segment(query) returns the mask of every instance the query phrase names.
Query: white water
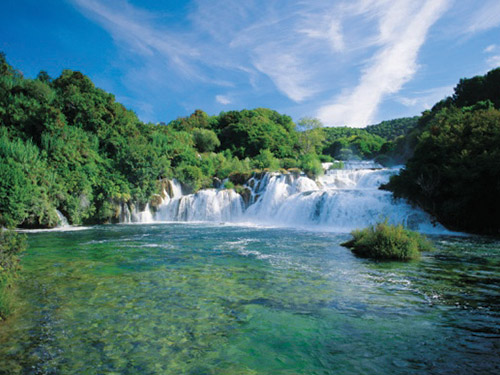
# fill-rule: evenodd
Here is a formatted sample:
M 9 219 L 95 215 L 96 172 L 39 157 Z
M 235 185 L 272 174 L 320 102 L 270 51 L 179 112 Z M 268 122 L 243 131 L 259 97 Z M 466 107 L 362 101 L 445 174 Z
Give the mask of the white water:
M 70 226 L 68 221 L 66 217 L 58 210 L 56 208 L 56 212 L 59 219 L 59 222 L 57 227 L 61 228 L 65 228 Z
M 244 223 L 279 226 L 312 227 L 323 230 L 344 232 L 370 225 L 387 218 L 390 223 L 397 224 L 401 223 L 410 228 L 424 232 L 447 232 L 440 224 L 434 225 L 430 216 L 424 212 L 411 206 L 402 200 L 394 200 L 391 193 L 377 189 L 382 184 L 388 182 L 390 176 L 398 172 L 397 168 L 385 169 L 372 162 L 348 163 L 347 169 L 329 171 L 316 181 L 303 176 L 294 176 L 290 174 L 267 173 L 260 178 L 252 177 L 247 184 L 251 197 L 247 208 L 242 197 L 233 190 L 223 189 L 206 189 L 193 194 L 184 195 L 179 183 L 173 179 L 171 183 L 171 197 L 167 194 L 156 210 L 151 210 L 148 205 L 142 212 L 131 212 L 130 221 L 145 223 L 160 221 L 198 221 Z

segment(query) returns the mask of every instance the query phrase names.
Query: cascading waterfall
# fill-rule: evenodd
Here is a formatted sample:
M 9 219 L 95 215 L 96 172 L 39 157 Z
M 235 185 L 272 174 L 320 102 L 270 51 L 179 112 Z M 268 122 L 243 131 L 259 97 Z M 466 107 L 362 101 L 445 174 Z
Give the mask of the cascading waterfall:
M 58 210 L 56 208 L 56 213 L 59 219 L 58 227 L 61 228 L 69 227 L 70 226 L 68 221 L 66 217 Z
M 155 215 L 155 220 L 168 221 L 205 221 L 228 222 L 240 217 L 243 212 L 243 202 L 242 197 L 233 190 L 221 189 L 206 189 L 193 194 L 171 198 L 159 206 L 158 210 Z
M 245 186 L 249 195 L 246 204 L 240 194 L 231 189 L 206 189 L 193 194 L 183 194 L 181 186 L 176 180 L 170 182 L 169 192 L 164 192 L 162 202 L 152 211 L 148 205 L 142 212 L 132 212 L 131 222 L 182 221 L 203 221 L 241 223 L 302 227 L 312 227 L 333 231 L 346 231 L 367 226 L 384 219 L 395 224 L 401 223 L 410 228 L 425 232 L 446 232 L 442 225 L 432 223 L 432 218 L 424 212 L 411 206 L 402 200 L 395 200 L 390 192 L 377 189 L 382 184 L 388 182 L 390 177 L 398 172 L 399 168 L 386 169 L 373 162 L 348 162 L 343 169 L 327 171 L 325 175 L 315 181 L 303 175 L 269 173 L 252 177 Z

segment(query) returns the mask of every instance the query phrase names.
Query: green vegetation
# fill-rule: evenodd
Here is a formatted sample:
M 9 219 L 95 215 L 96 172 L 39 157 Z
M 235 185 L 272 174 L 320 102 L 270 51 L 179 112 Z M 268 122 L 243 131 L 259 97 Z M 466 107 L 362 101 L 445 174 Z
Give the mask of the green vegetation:
M 417 232 L 406 229 L 401 225 L 396 226 L 388 224 L 387 219 L 385 221 L 361 230 L 355 230 L 350 233 L 354 238 L 341 245 L 350 248 L 357 256 L 382 260 L 400 260 L 404 261 L 420 258 L 420 251 L 431 251 L 433 247 L 431 243 L 422 235 Z
M 17 273 L 20 267 L 18 255 L 26 248 L 26 237 L 10 230 L 0 229 L 0 321 L 5 319 L 9 313 L 11 308 L 11 293 Z
M 191 191 L 211 187 L 215 178 L 222 180 L 232 175 L 249 176 L 255 170 L 300 169 L 313 178 L 323 173 L 321 161 L 347 160 L 353 158 L 372 158 L 380 153 L 388 140 L 375 134 L 392 135 L 404 128 L 398 121 L 383 123 L 366 130 L 345 128 L 325 129 L 319 120 L 312 118 L 300 119 L 297 128 L 290 117 L 265 108 L 224 112 L 212 117 L 197 109 L 192 115 L 174 120 L 169 123 L 151 124 L 142 123 L 135 114 L 116 102 L 114 96 L 94 86 L 89 78 L 77 71 L 65 70 L 55 80 L 42 70 L 36 79 L 27 79 L 7 63 L 4 55 L 0 55 L 0 225 L 7 227 L 46 228 L 57 226 L 59 220 L 56 210 L 61 211 L 71 224 L 107 223 L 117 221 L 123 203 L 141 207 L 157 198 L 165 179 L 177 178 Z
M 500 67 L 481 77 L 462 79 L 455 89 L 454 95 L 438 103 L 429 111 L 424 112 L 410 142 L 415 144 L 413 154 L 400 174 L 392 178 L 385 188 L 394 192 L 395 196 L 406 198 L 435 216 L 437 220 L 452 229 L 476 233 L 499 234 L 500 228 L 500 147 Z
M 385 139 L 388 141 L 392 141 L 401 136 L 405 136 L 410 131 L 418 125 L 419 116 L 413 116 L 415 117 L 402 118 L 385 121 L 378 124 L 374 125 L 367 126 L 364 130 L 371 134 L 376 135 Z
M 365 129 L 361 129 L 344 127 L 340 127 L 336 128 L 324 128 L 325 138 L 322 152 L 338 160 L 367 159 L 373 158 L 379 154 L 382 147 L 387 141 L 383 138 L 373 134 L 368 133 Z
M 334 170 L 343 169 L 344 167 L 344 162 L 342 161 L 335 161 L 330 165 L 329 170 Z

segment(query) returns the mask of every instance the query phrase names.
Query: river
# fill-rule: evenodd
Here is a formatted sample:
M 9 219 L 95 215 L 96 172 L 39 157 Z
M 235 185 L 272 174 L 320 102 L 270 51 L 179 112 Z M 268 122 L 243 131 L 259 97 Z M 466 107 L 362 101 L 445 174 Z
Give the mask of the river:
M 350 237 L 344 233 L 224 224 L 155 223 L 151 224 L 98 226 L 78 231 L 60 231 L 29 233 L 29 249 L 23 258 L 23 269 L 17 292 L 20 305 L 7 323 L 0 325 L 0 374 L 309 374 L 498 374 L 500 365 L 500 242 L 488 238 L 447 235 L 431 235 L 437 251 L 423 254 L 421 261 L 405 263 L 372 261 L 358 258 L 339 244 Z

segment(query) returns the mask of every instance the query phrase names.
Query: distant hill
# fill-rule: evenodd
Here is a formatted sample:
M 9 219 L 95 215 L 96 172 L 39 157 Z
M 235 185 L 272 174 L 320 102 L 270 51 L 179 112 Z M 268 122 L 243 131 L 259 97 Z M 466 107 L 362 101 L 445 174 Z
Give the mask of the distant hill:
M 377 135 L 389 141 L 394 139 L 400 136 L 404 136 L 411 130 L 417 126 L 420 116 L 416 116 L 412 117 L 408 117 L 395 119 L 382 122 L 378 124 L 368 126 L 364 129 L 371 134 Z

